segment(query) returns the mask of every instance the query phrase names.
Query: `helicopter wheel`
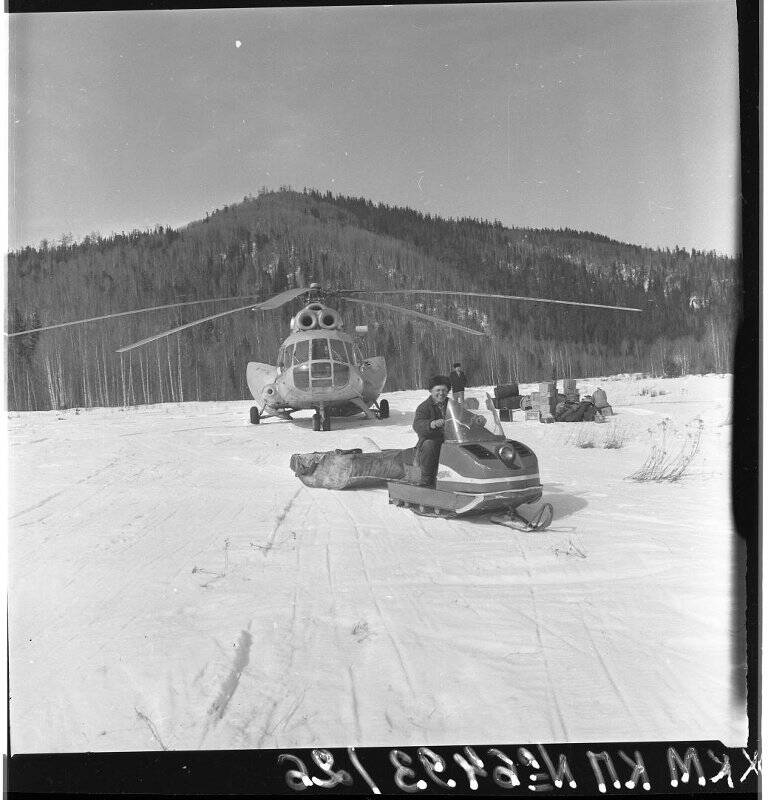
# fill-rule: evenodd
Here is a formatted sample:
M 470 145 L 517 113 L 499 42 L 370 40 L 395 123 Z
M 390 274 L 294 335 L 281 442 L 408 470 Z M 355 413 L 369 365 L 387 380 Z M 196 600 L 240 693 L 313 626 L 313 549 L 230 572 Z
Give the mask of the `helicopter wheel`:
M 321 431 L 321 418 L 319 414 L 315 413 L 312 418 L 313 428 L 314 431 Z
M 260 424 L 260 416 L 257 406 L 250 407 L 250 420 L 251 424 Z
M 378 403 L 379 413 L 379 419 L 385 419 L 389 418 L 389 405 L 387 399 L 383 399 Z
M 331 431 L 331 419 L 330 415 L 326 415 L 322 420 L 322 431 Z

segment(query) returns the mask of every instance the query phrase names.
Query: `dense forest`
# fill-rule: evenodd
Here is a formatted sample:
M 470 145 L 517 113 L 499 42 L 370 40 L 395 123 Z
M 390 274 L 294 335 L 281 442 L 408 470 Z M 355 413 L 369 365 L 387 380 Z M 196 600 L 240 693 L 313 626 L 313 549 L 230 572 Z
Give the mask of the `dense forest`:
M 7 326 L 10 332 L 152 306 L 218 298 L 214 301 L 127 316 L 8 338 L 7 385 L 9 409 L 22 410 L 249 398 L 244 372 L 248 360 L 272 363 L 300 301 L 275 311 L 242 311 L 189 329 L 120 356 L 116 348 L 189 321 L 317 280 L 325 289 L 434 289 L 508 294 L 638 307 L 642 313 L 581 308 L 543 303 L 412 294 L 385 296 L 382 300 L 460 323 L 489 334 L 479 338 L 387 311 L 337 301 L 347 326 L 376 323 L 361 343 L 366 352 L 387 357 L 389 391 L 422 386 L 429 375 L 460 359 L 475 385 L 547 379 L 555 369 L 557 377 L 585 377 L 632 371 L 661 375 L 730 371 L 739 304 L 740 260 L 710 252 L 645 248 L 576 230 L 509 228 L 494 220 L 449 219 L 351 197 L 282 188 L 278 191 L 263 190 L 179 229 L 165 228 L 41 244 L 8 254 Z

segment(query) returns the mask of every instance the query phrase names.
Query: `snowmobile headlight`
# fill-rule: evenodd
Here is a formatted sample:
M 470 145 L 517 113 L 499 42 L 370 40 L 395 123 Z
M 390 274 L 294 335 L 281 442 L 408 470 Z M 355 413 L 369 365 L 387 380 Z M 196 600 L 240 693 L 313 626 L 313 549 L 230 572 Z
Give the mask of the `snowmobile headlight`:
M 500 446 L 497 452 L 499 458 L 509 469 L 520 469 L 520 465 L 517 461 L 515 448 L 508 444 Z

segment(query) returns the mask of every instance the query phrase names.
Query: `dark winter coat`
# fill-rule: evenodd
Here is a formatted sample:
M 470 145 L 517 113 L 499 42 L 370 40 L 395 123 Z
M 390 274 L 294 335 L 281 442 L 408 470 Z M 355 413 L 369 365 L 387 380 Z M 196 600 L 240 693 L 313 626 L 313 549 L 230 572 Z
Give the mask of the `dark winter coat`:
M 459 371 L 452 370 L 449 374 L 450 388 L 453 393 L 464 391 L 468 383 L 467 377 L 463 370 Z
M 427 439 L 436 440 L 442 442 L 444 437 L 442 428 L 431 429 L 430 423 L 436 420 L 445 418 L 445 412 L 447 404 L 447 400 L 437 405 L 430 396 L 416 408 L 413 424 L 413 428 L 419 438 L 419 443 Z

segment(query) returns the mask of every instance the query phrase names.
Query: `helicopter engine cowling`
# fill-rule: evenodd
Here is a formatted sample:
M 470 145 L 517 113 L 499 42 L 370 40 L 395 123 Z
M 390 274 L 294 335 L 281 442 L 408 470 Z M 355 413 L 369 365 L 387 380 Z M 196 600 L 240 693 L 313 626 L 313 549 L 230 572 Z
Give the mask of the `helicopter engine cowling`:
M 318 312 L 318 322 L 321 329 L 331 330 L 340 327 L 340 317 L 338 313 L 332 309 L 328 308 L 325 308 Z
M 304 309 L 295 317 L 297 330 L 308 330 L 317 329 L 319 326 L 318 315 L 314 310 L 308 309 Z

